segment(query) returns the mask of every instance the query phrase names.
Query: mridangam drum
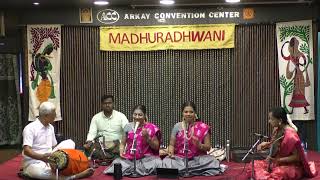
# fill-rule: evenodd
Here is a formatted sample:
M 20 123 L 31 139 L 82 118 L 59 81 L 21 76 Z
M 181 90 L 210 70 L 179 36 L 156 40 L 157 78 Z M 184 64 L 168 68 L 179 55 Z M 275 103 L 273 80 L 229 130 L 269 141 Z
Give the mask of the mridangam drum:
M 89 163 L 88 159 L 83 152 L 75 149 L 62 149 L 54 152 L 53 152 L 49 158 L 49 162 L 54 173 L 57 168 L 59 170 L 59 174 L 66 176 L 74 175 L 84 171 L 85 170 L 89 168 Z

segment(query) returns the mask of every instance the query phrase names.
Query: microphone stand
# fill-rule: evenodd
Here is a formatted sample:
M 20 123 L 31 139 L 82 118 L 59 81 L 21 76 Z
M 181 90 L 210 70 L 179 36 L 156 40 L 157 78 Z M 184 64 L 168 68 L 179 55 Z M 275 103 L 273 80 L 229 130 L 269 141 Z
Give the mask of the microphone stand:
M 55 174 L 56 178 L 56 180 L 59 180 L 59 171 L 57 167 Z
M 136 140 L 137 136 L 136 132 L 134 132 L 134 136 L 133 143 L 131 150 L 132 153 L 133 151 L 134 155 L 134 167 L 132 175 L 130 177 L 136 178 L 140 176 L 139 175 L 136 170 L 136 150 L 137 152 L 136 145 Z
M 99 166 L 97 165 L 96 164 L 96 159 L 94 158 L 92 158 L 93 153 L 97 150 L 96 145 L 95 146 L 96 142 L 97 142 L 99 146 L 99 147 L 103 153 L 104 157 L 106 157 L 107 156 L 104 148 L 105 148 L 104 143 L 105 145 L 105 138 L 103 135 L 103 145 L 99 138 L 99 136 L 97 137 L 93 140 L 93 149 L 89 156 L 89 160 L 90 158 L 93 162 L 92 166 L 93 168 L 97 168 Z
M 92 168 L 98 168 L 98 165 L 96 165 L 96 160 L 93 158 L 92 157 L 93 153 L 97 150 L 95 149 L 97 148 L 93 147 L 93 149 L 88 158 L 88 159 L 92 161 Z M 92 145 L 94 146 L 96 145 Z
M 185 130 L 184 146 L 185 162 L 186 170 L 183 176 L 184 177 L 190 177 L 190 175 L 188 165 L 188 159 L 189 145 L 187 137 L 188 133 L 187 127 L 188 128 L 187 126 Z
M 261 141 L 263 137 L 260 136 L 258 140 L 253 144 L 251 148 L 246 154 L 243 158 L 242 161 L 244 161 L 250 153 L 251 154 L 252 154 L 251 158 L 252 168 L 250 180 L 255 180 L 254 169 L 254 159 L 253 155 L 257 145 L 260 144 Z
M 103 135 L 103 145 L 100 140 L 99 138 L 98 141 L 98 142 L 101 149 L 105 157 L 107 157 L 105 150 L 105 138 Z

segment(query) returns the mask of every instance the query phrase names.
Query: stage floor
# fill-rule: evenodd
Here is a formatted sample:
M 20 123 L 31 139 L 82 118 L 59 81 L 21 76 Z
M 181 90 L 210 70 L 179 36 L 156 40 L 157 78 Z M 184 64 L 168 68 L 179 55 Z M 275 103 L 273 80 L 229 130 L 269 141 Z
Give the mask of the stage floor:
M 228 165 L 229 169 L 222 175 L 210 177 L 204 177 L 198 176 L 190 178 L 185 178 L 183 179 L 212 180 L 240 180 L 245 179 L 245 171 L 242 175 L 241 173 L 243 169 L 244 165 L 244 163 L 239 163 L 231 162 L 227 163 L 225 162 L 221 162 L 224 164 Z M 16 180 L 21 179 L 16 175 L 19 170 L 22 158 L 22 156 L 20 155 L 4 163 L 0 164 L 0 180 Z M 105 168 L 104 166 L 101 166 L 96 169 L 94 175 L 87 179 L 93 180 L 97 180 L 101 179 L 106 180 L 113 180 L 113 178 L 114 177 L 105 175 L 102 173 Z M 320 171 L 320 153 L 311 151 L 309 151 L 308 154 L 309 159 L 315 161 L 316 166 L 318 171 Z M 123 180 L 129 179 L 144 180 L 155 180 L 159 179 L 155 176 L 146 176 L 148 177 L 136 178 L 130 178 L 124 177 Z M 320 180 L 320 172 L 317 177 L 311 179 L 316 179 Z M 246 167 L 250 166 L 250 164 L 247 164 Z

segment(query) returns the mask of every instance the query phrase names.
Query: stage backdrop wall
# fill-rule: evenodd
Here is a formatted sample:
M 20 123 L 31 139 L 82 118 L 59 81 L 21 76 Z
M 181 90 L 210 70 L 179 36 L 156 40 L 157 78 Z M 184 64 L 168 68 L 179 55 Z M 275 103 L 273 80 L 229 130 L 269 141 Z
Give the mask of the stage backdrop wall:
M 137 104 L 146 104 L 150 121 L 160 126 L 164 139 L 164 144 L 167 144 L 171 129 L 175 123 L 181 120 L 181 105 L 184 101 L 193 100 L 198 106 L 198 113 L 201 118 L 212 127 L 213 141 L 217 144 L 224 143 L 225 139 L 230 138 L 231 100 L 231 62 L 234 56 L 234 49 L 228 49 L 217 50 L 161 51 L 135 52 L 107 52 L 99 51 L 99 28 L 85 27 L 63 27 L 62 32 L 63 39 L 61 72 L 61 93 L 63 121 L 59 124 L 59 128 L 63 134 L 73 138 L 78 142 L 84 142 L 92 116 L 100 110 L 100 97 L 104 94 L 113 94 L 115 98 L 116 109 L 124 113 L 131 120 L 131 109 Z
M 180 107 L 183 102 L 189 100 L 194 101 L 198 106 L 198 113 L 201 118 L 212 127 L 212 141 L 214 145 L 223 145 L 227 139 L 231 140 L 232 147 L 247 147 L 255 141 L 255 137 L 251 136 L 251 132 L 269 133 L 270 129 L 267 123 L 267 112 L 273 106 L 280 105 L 277 58 L 276 57 L 276 48 L 275 25 L 238 25 L 236 29 L 236 49 L 188 50 L 173 50 L 138 52 L 107 52 L 99 51 L 99 27 L 62 26 L 61 85 L 61 107 L 63 121 L 58 122 L 58 131 L 68 138 L 74 139 L 78 146 L 85 142 L 91 119 L 94 114 L 100 111 L 100 97 L 104 94 L 114 94 L 116 109 L 124 113 L 131 120 L 131 110 L 133 106 L 140 103 L 146 105 L 150 121 L 160 126 L 162 130 L 165 145 L 167 145 L 171 129 L 175 123 L 181 120 L 181 112 Z M 306 122 L 308 147 L 313 149 L 316 145 L 315 138 L 315 121 Z

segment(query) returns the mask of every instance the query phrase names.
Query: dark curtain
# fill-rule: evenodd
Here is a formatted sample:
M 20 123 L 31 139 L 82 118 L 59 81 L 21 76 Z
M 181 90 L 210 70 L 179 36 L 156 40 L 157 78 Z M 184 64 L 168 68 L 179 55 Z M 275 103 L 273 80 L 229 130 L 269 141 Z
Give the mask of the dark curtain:
M 0 114 L 0 145 L 12 145 L 19 144 L 21 140 L 21 131 L 22 127 L 21 118 L 20 98 L 18 88 L 18 75 L 17 56 L 10 54 L 0 54 Z

